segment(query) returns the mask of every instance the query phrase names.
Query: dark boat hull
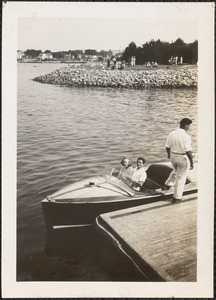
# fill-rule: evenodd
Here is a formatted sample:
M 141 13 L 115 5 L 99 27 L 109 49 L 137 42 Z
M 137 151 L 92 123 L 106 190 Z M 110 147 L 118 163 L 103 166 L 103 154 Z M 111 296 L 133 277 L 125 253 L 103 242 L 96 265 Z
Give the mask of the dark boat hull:
M 48 229 L 65 226 L 79 227 L 84 226 L 90 226 L 94 225 L 96 217 L 104 213 L 123 209 L 146 204 L 151 203 L 157 201 L 161 201 L 171 197 L 173 193 L 168 193 L 164 195 L 160 195 L 156 194 L 151 196 L 146 196 L 142 198 L 135 198 L 116 201 L 104 202 L 100 202 L 70 203 L 66 202 L 62 203 L 54 202 L 42 201 L 42 205 L 44 216 L 45 222 Z M 196 188 L 192 188 L 185 191 L 184 194 L 195 193 L 198 190 Z
M 90 226 L 94 225 L 96 217 L 104 213 L 129 208 L 167 199 L 172 197 L 174 191 L 173 187 L 164 194 L 161 189 L 170 173 L 173 169 L 169 166 L 169 162 L 162 164 L 153 164 L 148 167 L 147 171 L 147 175 L 153 185 L 146 190 L 139 192 L 135 191 L 125 183 L 113 176 L 97 176 L 92 178 L 91 181 L 87 179 L 72 184 L 52 194 L 42 201 L 43 212 L 47 229 L 66 227 L 75 227 Z M 194 169 L 189 171 L 189 175 L 185 184 L 184 195 L 187 194 L 197 192 L 197 182 L 196 177 L 197 171 L 196 169 L 197 165 L 196 163 Z

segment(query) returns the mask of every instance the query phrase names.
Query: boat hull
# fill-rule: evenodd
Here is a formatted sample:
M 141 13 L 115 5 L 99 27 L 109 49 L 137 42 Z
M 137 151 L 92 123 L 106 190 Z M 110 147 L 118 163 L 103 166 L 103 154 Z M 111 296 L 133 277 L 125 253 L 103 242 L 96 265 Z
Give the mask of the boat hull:
M 148 167 L 147 171 L 147 175 L 153 185 L 150 190 L 145 190 L 142 192 L 135 191 L 125 183 L 114 176 L 97 176 L 74 183 L 56 192 L 42 201 L 42 208 L 47 229 L 66 227 L 75 227 L 90 226 L 94 225 L 96 217 L 104 213 L 147 204 L 157 201 L 162 201 L 173 196 L 174 191 L 173 187 L 164 193 L 161 189 L 170 173 L 173 169 L 166 163 L 162 164 L 154 164 Z M 197 192 L 197 182 L 196 178 L 197 170 L 197 165 L 196 163 L 193 170 L 189 172 L 189 176 L 185 185 L 184 195 Z
M 70 226 L 73 227 L 91 226 L 94 225 L 96 217 L 104 213 L 119 210 L 126 208 L 147 204 L 157 201 L 162 201 L 168 198 L 172 198 L 172 193 L 166 193 L 165 195 L 157 194 L 149 196 L 145 196 L 140 198 L 135 198 L 116 201 L 104 202 L 96 202 L 76 203 L 70 202 L 72 203 L 65 202 L 61 203 L 57 202 L 50 202 L 46 200 L 42 201 L 42 205 L 44 216 L 45 221 L 47 229 L 50 229 Z M 198 191 L 195 187 L 185 191 L 184 194 L 188 194 L 193 193 Z

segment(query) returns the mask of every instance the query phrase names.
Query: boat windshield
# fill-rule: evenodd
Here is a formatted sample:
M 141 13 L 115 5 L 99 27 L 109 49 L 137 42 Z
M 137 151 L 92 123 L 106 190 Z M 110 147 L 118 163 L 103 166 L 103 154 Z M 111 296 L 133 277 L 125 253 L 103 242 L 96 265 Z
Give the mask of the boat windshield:
M 117 177 L 119 172 L 119 170 L 114 167 L 110 166 L 112 165 L 108 165 L 103 169 L 102 174 L 102 176 L 107 180 L 111 180 L 113 176 L 114 177 Z
M 103 173 L 102 175 L 106 180 L 110 184 L 115 186 L 122 190 L 131 196 L 134 196 L 135 192 L 128 184 L 117 177 L 119 172 L 119 170 L 111 166 L 106 166 L 103 171 Z

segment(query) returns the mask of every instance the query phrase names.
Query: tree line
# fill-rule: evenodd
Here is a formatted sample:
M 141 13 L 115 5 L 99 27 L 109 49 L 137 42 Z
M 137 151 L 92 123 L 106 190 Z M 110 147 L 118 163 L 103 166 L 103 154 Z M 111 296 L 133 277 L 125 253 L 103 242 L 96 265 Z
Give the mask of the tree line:
M 182 57 L 184 63 L 192 64 L 196 64 L 198 60 L 198 42 L 197 40 L 192 43 L 186 44 L 182 39 L 178 38 L 176 41 L 171 43 L 167 42 L 163 42 L 159 40 L 152 40 L 144 44 L 140 47 L 137 47 L 133 41 L 127 46 L 122 54 L 117 55 L 117 60 L 124 60 L 128 63 L 132 57 L 136 57 L 136 64 L 140 65 L 144 64 L 148 62 L 156 62 L 159 64 L 168 64 L 170 58 L 178 56 L 178 58 Z M 74 57 L 74 59 L 79 59 L 79 57 L 85 55 L 90 56 L 94 55 L 98 57 L 101 61 L 108 57 L 112 59 L 113 55 L 112 50 L 106 51 L 104 50 L 98 51 L 94 49 L 87 49 L 85 50 L 76 50 L 62 51 L 52 52 L 54 59 L 64 59 L 66 55 L 70 55 Z M 33 58 L 37 58 L 43 52 L 40 50 L 28 49 L 24 52 L 26 56 Z M 45 53 L 50 53 L 50 50 L 46 50 Z
M 136 64 L 140 65 L 144 64 L 148 62 L 156 62 L 159 64 L 168 64 L 170 57 L 182 57 L 184 63 L 192 64 L 196 64 L 198 60 L 198 41 L 194 41 L 193 43 L 186 44 L 182 39 L 178 38 L 175 42 L 169 43 L 160 41 L 159 39 L 155 41 L 153 40 L 144 44 L 140 47 L 137 47 L 135 43 L 131 42 L 125 49 L 122 55 L 122 59 L 129 63 L 131 57 L 136 57 Z
M 52 52 L 49 50 L 43 51 L 46 53 L 51 53 L 53 54 L 53 58 L 59 59 L 63 59 L 65 56 L 66 55 L 70 55 L 74 57 L 76 60 L 81 55 L 94 55 L 104 57 L 111 57 L 113 53 L 112 52 L 111 50 L 105 51 L 106 50 L 97 51 L 94 49 L 88 49 L 84 50 L 76 50 L 62 51 Z M 28 50 L 24 51 L 25 56 L 27 56 L 33 58 L 37 58 L 43 52 L 40 50 L 30 49 L 26 49 Z

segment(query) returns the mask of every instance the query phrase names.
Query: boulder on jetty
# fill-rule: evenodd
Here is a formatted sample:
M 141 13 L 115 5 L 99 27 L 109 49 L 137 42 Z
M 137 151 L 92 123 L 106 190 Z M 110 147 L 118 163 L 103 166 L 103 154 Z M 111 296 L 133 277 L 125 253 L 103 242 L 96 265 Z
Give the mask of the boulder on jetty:
M 48 74 L 34 78 L 33 80 L 42 83 L 58 85 L 71 86 L 94 87 L 113 87 L 132 88 L 141 89 L 150 87 L 165 88 L 174 88 L 197 87 L 198 77 L 197 69 L 187 69 L 181 68 L 172 70 L 170 69 L 144 70 L 121 70 L 97 69 L 89 69 L 80 67 L 68 66 L 56 70 Z

